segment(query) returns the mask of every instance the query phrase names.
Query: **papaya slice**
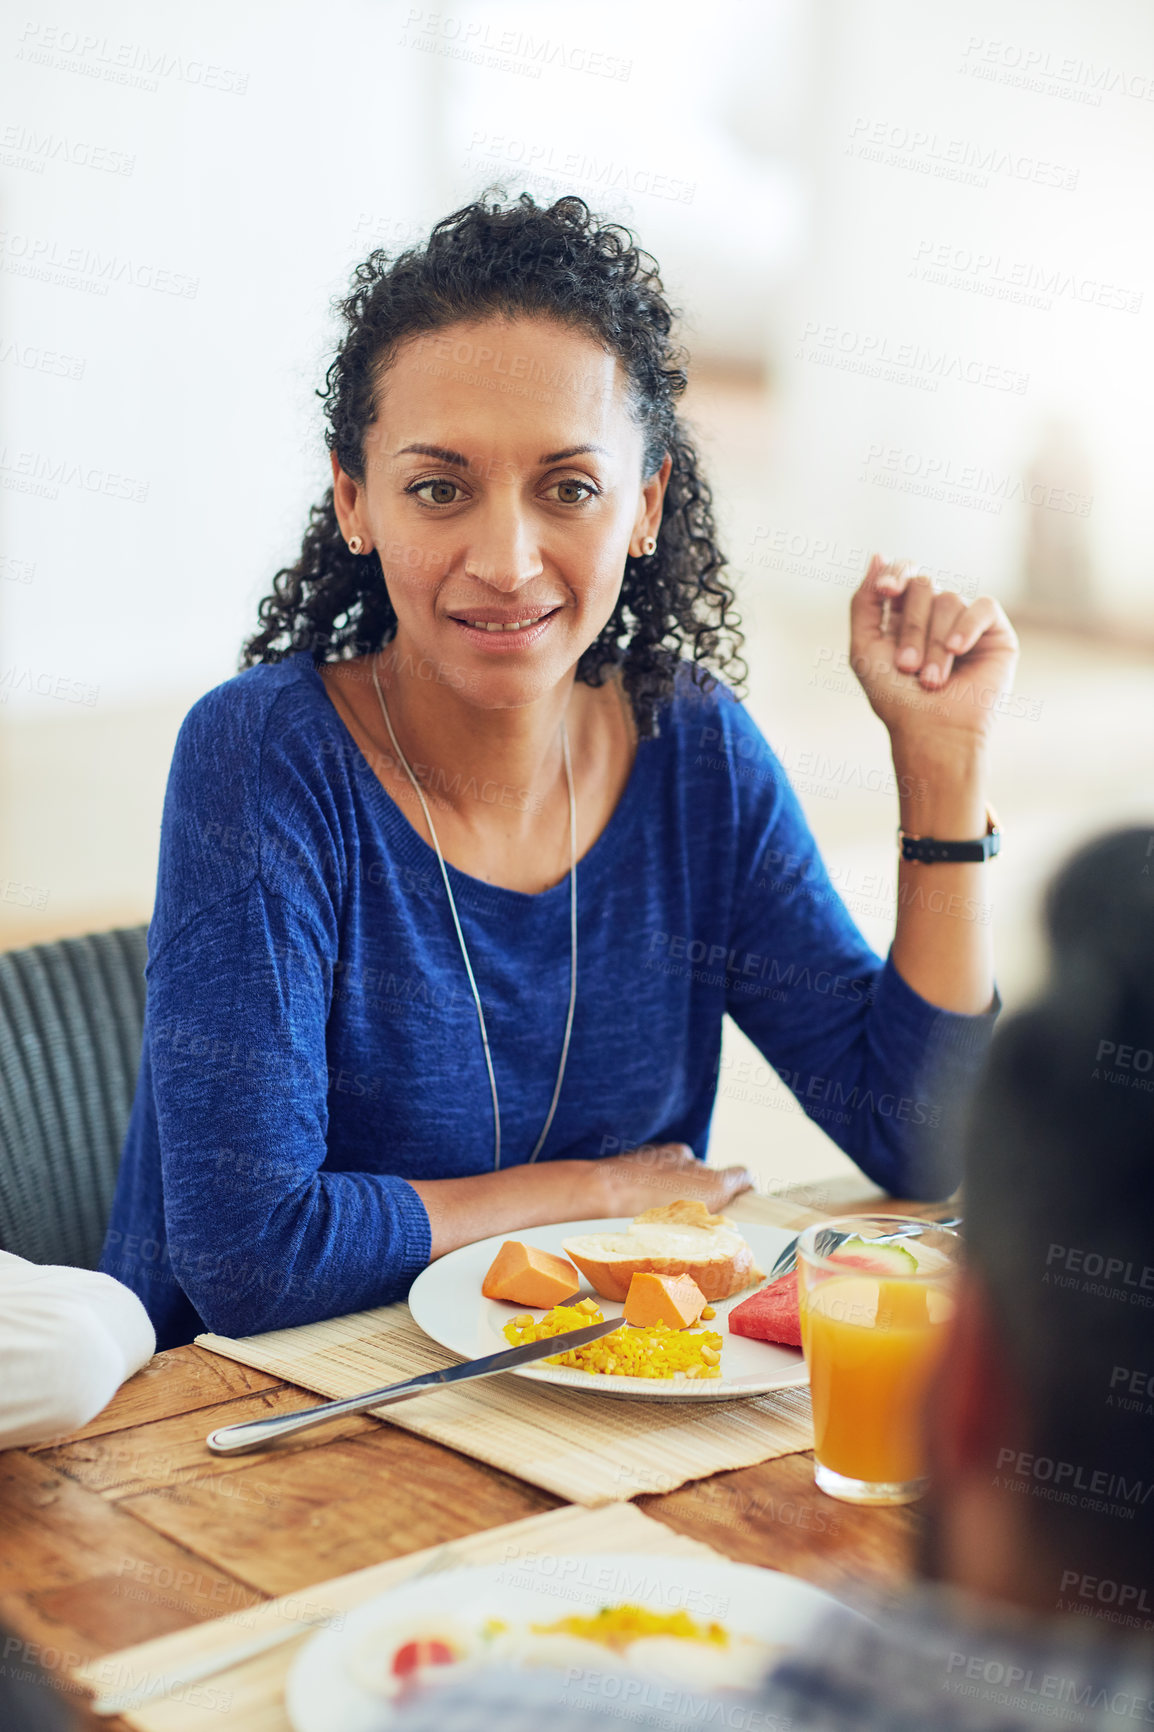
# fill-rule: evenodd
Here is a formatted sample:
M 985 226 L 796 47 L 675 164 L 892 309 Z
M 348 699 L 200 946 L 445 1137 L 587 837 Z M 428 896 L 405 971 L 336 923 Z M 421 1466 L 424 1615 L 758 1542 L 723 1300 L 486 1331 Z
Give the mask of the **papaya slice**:
M 506 1241 L 500 1248 L 482 1283 L 482 1293 L 486 1297 L 525 1306 L 548 1309 L 563 1304 L 579 1291 L 581 1280 L 574 1266 L 567 1259 L 518 1241 Z
M 626 1324 L 641 1327 L 662 1323 L 673 1329 L 684 1329 L 697 1322 L 706 1303 L 705 1296 L 691 1276 L 685 1274 L 673 1276 L 637 1271 L 632 1276 L 625 1300 L 624 1315 Z

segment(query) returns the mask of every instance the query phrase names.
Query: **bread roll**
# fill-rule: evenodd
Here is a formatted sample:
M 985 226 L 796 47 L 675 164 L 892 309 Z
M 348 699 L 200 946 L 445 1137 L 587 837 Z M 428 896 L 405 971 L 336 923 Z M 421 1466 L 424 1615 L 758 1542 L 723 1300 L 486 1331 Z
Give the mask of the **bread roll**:
M 724 1215 L 712 1215 L 701 1202 L 684 1199 L 639 1213 L 625 1233 L 583 1235 L 564 1241 L 564 1252 L 603 1298 L 624 1302 L 633 1274 L 641 1272 L 668 1276 L 689 1275 L 709 1302 L 723 1300 L 762 1279 L 747 1241 Z

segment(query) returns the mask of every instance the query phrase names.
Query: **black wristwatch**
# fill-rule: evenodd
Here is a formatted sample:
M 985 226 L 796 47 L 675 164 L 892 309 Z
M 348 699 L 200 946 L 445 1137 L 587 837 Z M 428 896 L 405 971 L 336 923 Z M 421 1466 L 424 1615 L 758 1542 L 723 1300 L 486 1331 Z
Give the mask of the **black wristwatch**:
M 940 840 L 923 836 L 912 836 L 899 828 L 897 833 L 903 859 L 926 864 L 941 863 L 982 863 L 997 855 L 1000 849 L 1001 834 L 993 809 L 987 805 L 987 828 L 984 836 L 975 840 Z

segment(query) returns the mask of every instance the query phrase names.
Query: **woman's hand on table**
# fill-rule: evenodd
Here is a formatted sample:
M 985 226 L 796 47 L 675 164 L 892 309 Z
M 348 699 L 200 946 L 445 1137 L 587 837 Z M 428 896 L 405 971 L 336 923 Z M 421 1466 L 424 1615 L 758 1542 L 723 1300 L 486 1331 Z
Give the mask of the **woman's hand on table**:
M 712 1168 L 697 1160 L 685 1144 L 646 1145 L 622 1155 L 590 1160 L 558 1160 L 518 1166 L 465 1178 L 409 1181 L 428 1213 L 430 1225 L 430 1261 L 485 1237 L 558 1222 L 633 1215 L 683 1197 L 700 1201 L 714 1213 L 752 1185 L 753 1179 L 745 1167 Z
M 711 1167 L 698 1160 L 686 1144 L 675 1143 L 659 1145 L 646 1145 L 620 1156 L 605 1158 L 596 1163 L 596 1176 L 606 1187 L 606 1216 L 631 1215 L 683 1198 L 701 1201 L 712 1213 L 724 1208 L 735 1196 L 753 1187 L 753 1178 L 745 1166 Z

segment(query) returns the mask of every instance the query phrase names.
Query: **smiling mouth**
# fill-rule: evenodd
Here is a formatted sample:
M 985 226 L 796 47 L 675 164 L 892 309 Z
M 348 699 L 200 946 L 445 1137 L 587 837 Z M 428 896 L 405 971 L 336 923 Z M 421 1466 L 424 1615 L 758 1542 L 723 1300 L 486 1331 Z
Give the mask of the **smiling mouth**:
M 559 610 L 557 606 L 534 612 L 516 619 L 477 618 L 466 615 L 450 616 L 458 622 L 471 628 L 494 633 L 519 631 L 540 623 Z

